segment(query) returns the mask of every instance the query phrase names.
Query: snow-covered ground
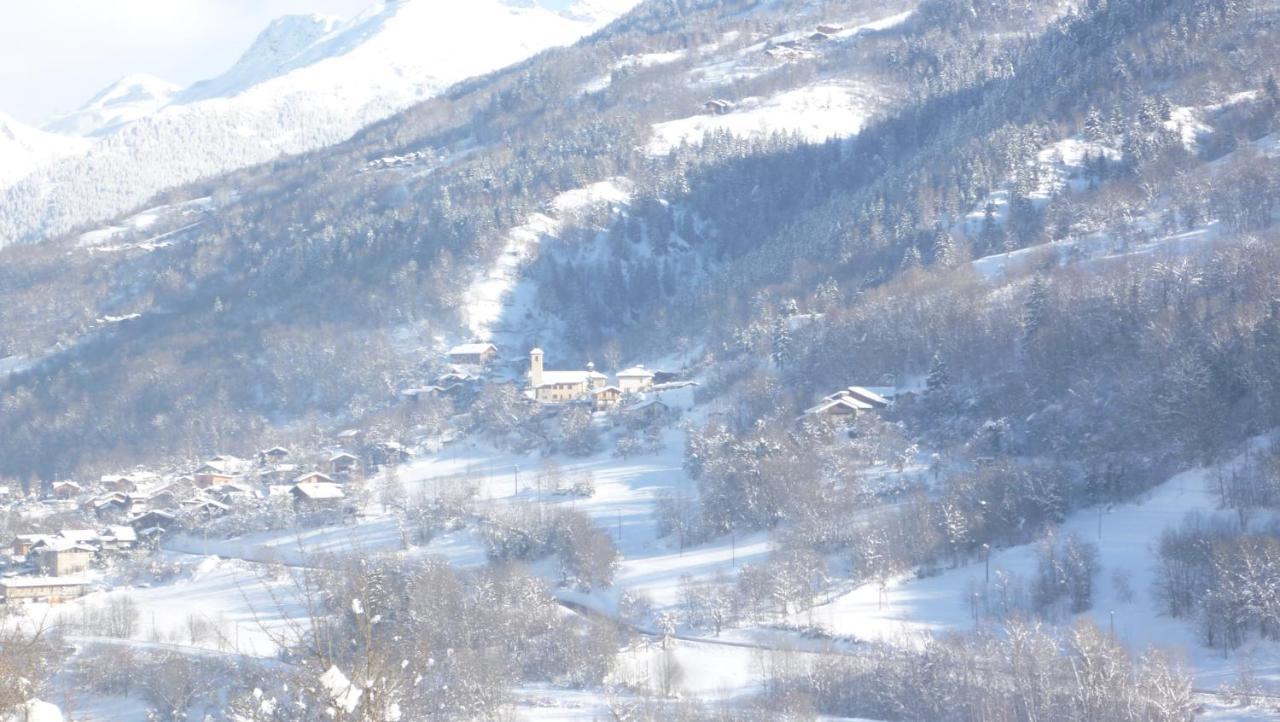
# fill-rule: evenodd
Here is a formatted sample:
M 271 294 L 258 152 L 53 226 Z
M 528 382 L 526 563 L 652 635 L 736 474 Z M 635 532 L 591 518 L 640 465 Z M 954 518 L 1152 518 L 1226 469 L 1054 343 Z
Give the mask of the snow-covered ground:
M 0 113 L 0 189 L 9 186 L 37 169 L 64 157 L 73 156 L 86 151 L 91 143 L 85 139 L 67 137 L 47 132 L 31 127 Z
M 1093 610 L 1086 612 L 1103 630 L 1111 630 L 1113 613 L 1115 637 L 1137 652 L 1154 645 L 1188 653 L 1197 689 L 1212 690 L 1236 677 L 1238 656 L 1203 647 L 1190 620 L 1171 619 L 1161 614 L 1153 590 L 1157 559 L 1156 546 L 1164 529 L 1180 524 L 1189 513 L 1229 514 L 1218 510 L 1209 469 L 1195 469 L 1176 475 L 1138 501 L 1109 508 L 1085 509 L 1070 516 L 1058 531 L 1098 544 L 1102 569 L 1097 580 Z M 896 642 L 919 634 L 972 629 L 976 624 L 971 595 L 987 583 L 985 563 L 977 561 L 926 579 L 903 578 L 891 582 L 883 592 L 874 584 L 864 585 L 814 609 L 812 620 L 836 634 Z M 1030 545 L 992 551 L 989 568 L 993 585 L 1003 573 L 1029 582 L 1036 570 L 1035 547 Z M 1272 691 L 1280 692 L 1280 646 L 1256 643 L 1251 650 L 1258 680 Z M 1131 598 L 1112 580 L 1115 573 L 1126 577 Z M 808 621 L 809 613 L 794 621 Z
M 556 236 L 576 214 L 601 206 L 612 208 L 626 205 L 631 199 L 630 183 L 625 179 L 617 178 L 599 182 L 563 193 L 551 201 L 546 211 L 532 214 L 523 224 L 509 231 L 506 242 L 496 261 L 488 268 L 480 272 L 465 293 L 462 306 L 465 310 L 468 330 L 473 340 L 495 340 L 496 335 L 517 333 L 519 329 L 498 326 L 503 319 L 517 322 L 533 312 L 533 287 L 521 283 L 521 273 L 526 264 L 536 257 L 544 240 Z
M 681 144 L 699 144 L 708 132 L 723 131 L 740 138 L 761 138 L 776 133 L 796 134 L 807 142 L 818 143 L 834 138 L 846 138 L 858 134 L 883 102 L 883 95 L 869 85 L 849 81 L 823 83 L 784 92 L 768 98 L 748 98 L 737 104 L 731 112 L 720 115 L 706 113 L 656 124 L 646 151 L 652 155 L 666 155 Z

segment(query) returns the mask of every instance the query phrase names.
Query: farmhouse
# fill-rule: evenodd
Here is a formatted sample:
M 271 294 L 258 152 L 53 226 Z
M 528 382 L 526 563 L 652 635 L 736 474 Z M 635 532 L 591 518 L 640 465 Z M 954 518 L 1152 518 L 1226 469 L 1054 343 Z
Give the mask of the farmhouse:
M 491 343 L 469 343 L 453 347 L 448 352 L 448 362 L 459 365 L 484 366 L 490 363 L 496 358 L 498 351 L 497 347 Z
M 588 363 L 586 370 L 564 371 L 547 371 L 543 369 L 544 353 L 540 348 L 533 348 L 530 353 L 529 387 L 534 399 L 543 403 L 561 403 L 585 399 L 591 393 L 605 387 L 607 378 L 604 374 L 596 371 L 593 364 Z
M 81 485 L 73 481 L 59 481 L 52 484 L 51 488 L 54 498 L 66 500 L 76 498 L 82 491 Z
M 84 596 L 88 586 L 87 582 L 80 578 L 15 577 L 0 579 L 0 602 L 8 604 L 24 601 L 46 602 L 55 604 Z
M 44 539 L 31 547 L 29 555 L 43 574 L 59 577 L 78 573 L 87 570 L 97 550 L 91 545 L 59 537 Z
M 654 373 L 643 366 L 636 366 L 617 373 L 618 385 L 624 393 L 638 393 L 650 390 L 653 386 L 654 380 Z
M 259 452 L 259 461 L 264 464 L 270 463 L 275 464 L 280 463 L 287 459 L 290 455 L 289 450 L 280 446 L 276 446 Z
M 825 399 L 820 403 L 804 411 L 802 418 L 819 416 L 840 417 L 854 418 L 860 412 L 870 411 L 876 407 L 848 396 L 841 396 L 836 398 Z
M 707 101 L 704 105 L 705 112 L 715 115 L 723 115 L 732 111 L 734 107 L 733 103 L 727 100 L 721 99 L 713 99 Z
M 294 484 L 306 484 L 315 483 L 336 484 L 335 480 L 323 472 L 313 471 L 298 477 L 294 480 Z
M 347 452 L 338 452 L 329 457 L 328 462 L 331 472 L 335 474 L 340 474 L 348 472 L 355 468 L 359 460 L 356 456 Z
M 620 403 L 623 393 L 620 387 L 611 385 L 596 390 L 592 392 L 592 396 L 593 406 L 597 409 L 603 409 L 614 408 Z

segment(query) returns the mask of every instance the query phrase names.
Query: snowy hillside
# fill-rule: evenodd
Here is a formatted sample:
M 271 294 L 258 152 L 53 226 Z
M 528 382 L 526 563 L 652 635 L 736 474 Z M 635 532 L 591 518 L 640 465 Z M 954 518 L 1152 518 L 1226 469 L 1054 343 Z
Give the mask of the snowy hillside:
M 35 169 L 56 159 L 81 153 L 88 147 L 88 143 L 79 139 L 68 138 L 39 130 L 21 123 L 0 113 L 0 190 L 20 179 Z
M 164 189 L 287 154 L 298 153 L 342 141 L 364 126 L 438 93 L 456 82 L 510 65 L 547 48 L 568 44 L 610 22 L 634 2 L 573 5 L 560 12 L 533 4 L 521 8 L 495 0 L 477 0 L 461 4 L 436 0 L 404 0 L 377 4 L 347 22 L 315 16 L 287 17 L 273 22 L 229 72 L 177 93 L 164 82 L 133 76 L 110 87 L 77 112 L 53 120 L 49 127 L 63 133 L 103 136 L 90 150 L 28 176 L 0 197 L 0 246 L 58 235 L 88 221 L 107 218 L 137 206 Z M 50 154 L 31 138 L 22 163 L 7 164 L 10 182 L 24 176 Z M 71 149 L 85 149 L 83 144 L 66 143 Z

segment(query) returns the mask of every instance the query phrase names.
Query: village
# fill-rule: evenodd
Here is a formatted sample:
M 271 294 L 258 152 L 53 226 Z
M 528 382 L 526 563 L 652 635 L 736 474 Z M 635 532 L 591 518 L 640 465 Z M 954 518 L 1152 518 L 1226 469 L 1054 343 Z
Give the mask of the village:
M 39 485 L 24 495 L 14 486 L 0 486 L 0 504 L 31 528 L 8 539 L 8 553 L 0 557 L 0 604 L 35 602 L 58 604 L 82 597 L 103 584 L 104 569 L 154 554 L 172 534 L 225 535 L 263 526 L 304 528 L 352 523 L 375 493 L 369 480 L 415 457 L 444 453 L 474 429 L 473 409 L 486 391 L 507 384 L 521 390 L 512 402 L 529 427 L 570 414 L 586 414 L 593 424 L 643 432 L 651 440 L 693 408 L 698 383 L 676 373 L 634 365 L 607 375 L 589 361 L 580 369 L 547 369 L 543 349 L 531 348 L 526 360 L 504 363 L 497 345 L 479 341 L 455 346 L 446 352 L 430 384 L 402 389 L 393 404 L 410 413 L 432 405 L 449 416 L 434 431 L 403 438 L 357 428 L 341 429 L 314 445 L 272 446 L 244 456 L 220 453 L 185 468 L 138 469 L 101 475 L 95 480 L 59 480 Z M 827 417 L 839 423 L 889 406 L 888 391 L 851 386 L 823 397 L 798 418 Z M 620 440 L 617 453 L 630 453 Z

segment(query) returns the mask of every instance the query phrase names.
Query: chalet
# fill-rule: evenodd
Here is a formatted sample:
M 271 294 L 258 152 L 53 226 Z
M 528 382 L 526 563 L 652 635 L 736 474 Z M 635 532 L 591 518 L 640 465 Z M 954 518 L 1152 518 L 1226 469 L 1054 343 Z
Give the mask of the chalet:
M 649 399 L 623 409 L 623 413 L 629 417 L 634 418 L 646 419 L 650 420 L 664 416 L 670 411 L 670 407 L 661 401 L 656 399 Z
M 498 349 L 493 343 L 469 343 L 456 346 L 450 349 L 447 354 L 449 362 L 453 364 L 471 366 L 484 366 L 489 364 L 497 357 Z
M 240 501 L 247 501 L 256 498 L 257 494 L 254 488 L 246 484 L 234 482 L 207 488 L 206 493 L 215 499 L 225 504 L 231 504 Z
M 386 441 L 375 444 L 370 451 L 370 457 L 374 465 L 382 466 L 400 463 L 410 458 L 411 454 L 402 444 L 394 441 Z
M 127 475 L 105 475 L 100 478 L 99 486 L 105 490 L 123 493 L 129 493 L 137 490 L 137 483 L 134 479 Z
M 162 510 L 154 509 L 131 518 L 129 525 L 140 533 L 148 529 L 157 529 L 166 530 L 177 527 L 177 518 L 175 514 Z
M 230 505 L 205 496 L 198 496 L 180 503 L 182 511 L 192 516 L 208 519 L 224 516 L 230 510 Z
M 892 403 L 885 397 L 880 394 L 860 386 L 850 386 L 825 397 L 825 401 L 835 400 L 841 398 L 850 398 L 868 405 L 875 409 L 884 409 Z
M 82 493 L 83 489 L 81 485 L 73 481 L 58 481 L 51 484 L 51 491 L 54 498 L 63 500 L 74 499 Z
M 544 353 L 539 347 L 530 350 L 529 390 L 533 398 L 541 403 L 562 403 L 586 399 L 590 393 L 605 387 L 607 378 L 604 374 L 596 371 L 593 364 L 588 363 L 586 371 L 544 371 Z
M 340 432 L 336 435 L 337 439 L 348 442 L 357 440 L 362 436 L 363 432 L 358 429 L 347 429 Z
M 294 479 L 294 484 L 324 483 L 333 484 L 337 484 L 333 478 L 322 472 L 316 471 L 311 471 Z
M 636 366 L 617 373 L 618 385 L 624 393 L 638 393 L 647 391 L 653 387 L 655 373 L 640 366 Z
M 132 501 L 128 495 L 121 492 L 113 492 L 113 493 L 94 499 L 90 505 L 96 517 L 102 518 L 118 516 L 127 513 L 132 505 Z
M 734 104 L 728 100 L 720 99 L 713 99 L 707 101 L 704 105 L 705 112 L 714 115 L 722 115 L 727 114 L 733 110 Z
M 61 537 L 51 537 L 33 545 L 28 555 L 42 573 L 51 576 L 58 577 L 76 574 L 87 570 L 98 550 L 88 543 L 78 542 Z
M 51 535 L 39 534 L 20 534 L 15 537 L 12 547 L 12 553 L 16 556 L 26 556 L 36 544 L 51 538 Z
M 193 475 L 194 484 L 200 489 L 232 482 L 236 477 L 236 472 L 232 470 L 231 465 L 216 460 L 212 460 L 202 465 L 196 469 Z
M 0 579 L 0 602 L 11 604 L 25 601 L 44 602 L 55 604 L 81 597 L 87 593 L 88 584 L 84 579 L 66 577 L 60 578 L 38 577 L 13 577 Z
M 346 493 L 339 484 L 328 482 L 308 482 L 296 484 L 290 490 L 295 506 L 300 508 L 314 511 L 339 509 L 344 505 L 346 498 Z
M 401 391 L 401 395 L 410 401 L 417 402 L 427 398 L 435 398 L 447 392 L 443 387 L 435 385 L 430 385 L 423 387 L 406 389 Z
M 842 417 L 853 418 L 860 412 L 871 411 L 876 407 L 848 396 L 841 396 L 833 399 L 825 399 L 820 403 L 804 411 L 802 417 Z
M 354 455 L 344 451 L 336 453 L 329 457 L 328 462 L 330 471 L 335 474 L 343 474 L 355 469 L 360 459 Z
M 817 32 L 828 36 L 832 36 L 844 30 L 843 26 L 834 24 L 821 24 L 816 27 Z
M 124 551 L 136 548 L 138 541 L 138 535 L 134 528 L 129 526 L 116 525 L 105 528 L 100 535 L 101 548 L 105 551 Z
M 276 446 L 259 452 L 259 461 L 264 464 L 278 464 L 283 462 L 290 457 L 290 451 L 280 446 Z
M 610 385 L 596 390 L 591 393 L 593 407 L 598 410 L 613 408 L 619 405 L 623 395 L 622 389 L 617 386 Z

